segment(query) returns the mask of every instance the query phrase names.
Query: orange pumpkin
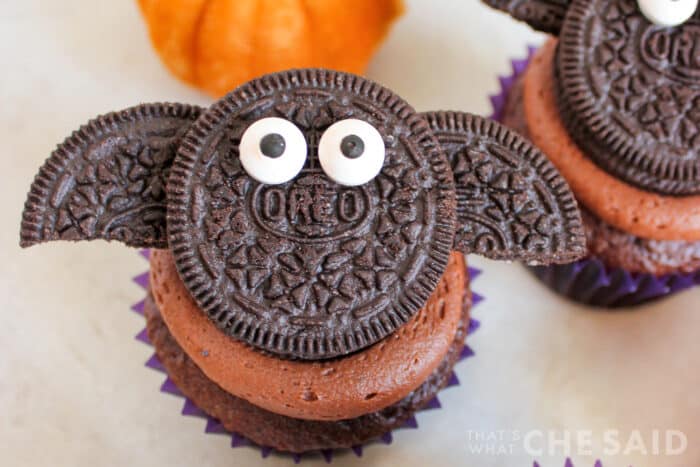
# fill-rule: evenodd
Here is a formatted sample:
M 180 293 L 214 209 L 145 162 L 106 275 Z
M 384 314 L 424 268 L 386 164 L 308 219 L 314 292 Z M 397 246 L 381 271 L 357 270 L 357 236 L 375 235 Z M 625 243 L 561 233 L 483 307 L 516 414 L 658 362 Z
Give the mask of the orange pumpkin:
M 137 0 L 149 27 L 151 40 L 164 63 L 179 78 L 216 96 L 223 95 L 238 85 L 262 74 L 290 68 L 323 67 L 361 74 L 392 23 L 403 11 L 402 0 Z

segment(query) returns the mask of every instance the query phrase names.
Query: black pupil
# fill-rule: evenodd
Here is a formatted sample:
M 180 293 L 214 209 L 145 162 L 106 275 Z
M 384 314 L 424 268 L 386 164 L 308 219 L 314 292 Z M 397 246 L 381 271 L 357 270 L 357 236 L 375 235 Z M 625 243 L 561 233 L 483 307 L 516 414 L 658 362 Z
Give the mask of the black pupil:
M 341 151 L 345 157 L 352 159 L 358 158 L 363 154 L 364 150 L 364 143 L 362 139 L 357 135 L 351 134 L 352 135 L 345 136 L 342 140 L 340 146 Z
M 260 144 L 260 149 L 263 155 L 272 158 L 276 158 L 280 157 L 284 153 L 286 145 L 284 137 L 282 135 L 275 133 L 271 133 L 266 135 L 261 139 Z

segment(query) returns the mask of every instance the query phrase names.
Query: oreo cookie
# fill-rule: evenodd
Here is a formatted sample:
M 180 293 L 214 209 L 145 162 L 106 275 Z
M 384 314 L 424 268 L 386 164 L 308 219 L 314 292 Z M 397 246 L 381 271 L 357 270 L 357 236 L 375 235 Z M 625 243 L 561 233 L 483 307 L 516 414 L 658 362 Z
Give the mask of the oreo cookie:
M 52 240 L 91 240 L 95 239 L 116 240 L 132 246 L 166 248 L 166 188 L 169 171 L 182 137 L 201 111 L 198 107 L 180 104 L 146 104 L 97 117 L 76 131 L 57 147 L 40 170 L 33 183 L 24 208 L 19 242 L 24 247 Z
M 602 168 L 623 180 L 643 189 L 669 195 L 690 195 L 700 193 L 700 62 L 698 49 L 700 42 L 700 10 L 685 24 L 670 28 L 651 24 L 640 11 L 635 0 L 575 0 L 572 5 L 561 33 L 556 62 L 559 86 L 560 111 L 573 139 Z
M 673 2 L 649 0 L 638 4 L 638 0 L 580 0 L 558 1 L 528 0 L 483 0 L 489 5 L 505 11 L 537 28 L 560 36 L 555 69 L 557 77 L 560 113 L 572 138 L 598 166 L 622 180 L 645 190 L 667 195 L 694 195 L 700 193 L 700 64 L 698 45 L 700 41 L 700 8 L 691 15 L 692 2 Z
M 453 112 L 432 112 L 423 114 L 446 153 L 452 167 L 457 189 L 457 233 L 454 246 L 457 250 L 476 253 L 497 260 L 519 260 L 534 264 L 549 262 L 567 263 L 586 253 L 582 222 L 577 204 L 566 182 L 549 160 L 527 140 L 515 132 L 491 120 L 465 113 Z
M 572 0 L 482 0 L 488 5 L 492 7 L 506 12 L 515 18 L 525 22 L 535 29 L 540 31 L 554 34 L 558 34 L 562 25 L 568 8 Z
M 353 75 L 323 70 L 298 70 L 269 75 L 244 85 L 210 108 L 192 128 L 182 144 L 168 188 L 168 224 L 170 243 L 180 275 L 198 304 L 225 333 L 278 355 L 307 359 L 324 359 L 357 351 L 388 336 L 418 311 L 433 291 L 446 266 L 454 239 L 454 187 L 450 167 L 425 123 L 405 102 L 381 86 Z M 371 182 L 356 186 L 344 186 L 333 181 L 323 170 L 319 158 L 319 142 L 332 123 L 356 119 L 373 126 L 382 137 L 386 153 L 382 170 Z M 308 145 L 305 165 L 299 174 L 285 183 L 263 184 L 252 178 L 243 166 L 243 134 L 253 123 L 272 118 L 283 119 L 300 129 Z M 286 130 L 281 122 L 277 131 L 282 135 Z

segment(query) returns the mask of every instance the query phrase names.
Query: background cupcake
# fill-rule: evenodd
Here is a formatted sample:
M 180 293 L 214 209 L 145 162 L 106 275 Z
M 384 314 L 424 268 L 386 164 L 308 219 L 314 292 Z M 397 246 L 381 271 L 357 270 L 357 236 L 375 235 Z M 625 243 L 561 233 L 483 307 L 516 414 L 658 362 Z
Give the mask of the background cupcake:
M 700 75 L 692 72 L 694 51 L 681 52 L 678 45 L 688 40 L 697 44 L 692 35 L 700 14 L 680 3 L 674 6 L 659 2 L 662 14 L 652 8 L 645 17 L 635 0 L 617 1 L 595 0 L 553 5 L 548 2 L 485 2 L 508 12 L 536 28 L 560 36 L 549 41 L 530 59 L 528 67 L 519 66 L 513 80 L 507 80 L 503 99 L 494 101 L 500 108 L 495 109 L 504 123 L 531 137 L 563 173 L 581 204 L 590 257 L 576 264 L 534 269 L 536 274 L 555 290 L 584 303 L 611 307 L 638 304 L 700 283 L 700 144 L 697 109 Z M 673 21 L 673 27 L 658 23 Z

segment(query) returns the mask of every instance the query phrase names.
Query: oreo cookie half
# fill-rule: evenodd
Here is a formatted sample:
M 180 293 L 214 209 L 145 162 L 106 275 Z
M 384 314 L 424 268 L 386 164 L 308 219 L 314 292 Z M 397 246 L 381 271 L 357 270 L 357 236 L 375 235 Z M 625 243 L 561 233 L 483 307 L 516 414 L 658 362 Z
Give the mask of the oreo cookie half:
M 554 34 L 558 34 L 562 25 L 571 0 L 482 0 L 488 5 L 492 7 L 508 13 L 515 18 L 525 22 L 535 29 L 541 31 Z
M 575 199 L 566 182 L 549 160 L 527 140 L 512 130 L 492 120 L 462 112 L 430 112 L 423 114 L 444 150 L 453 170 L 456 188 L 457 233 L 455 239 L 455 249 L 467 253 L 474 253 L 498 260 L 520 260 L 531 264 L 564 263 L 576 260 L 586 253 L 585 239 L 579 210 Z
M 639 10 L 635 0 L 573 0 L 561 32 L 556 64 L 559 84 L 560 111 L 573 139 L 602 168 L 620 178 L 643 189 L 671 195 L 688 195 L 700 193 L 700 9 L 687 22 L 677 27 L 663 27 L 650 23 Z
M 223 331 L 254 346 L 282 356 L 309 359 L 324 359 L 356 351 L 379 341 L 405 323 L 428 300 L 444 271 L 454 242 L 455 190 L 450 166 L 425 121 L 399 97 L 383 87 L 353 75 L 323 70 L 295 70 L 265 76 L 241 87 L 217 102 L 195 123 L 183 141 L 168 186 L 168 228 L 170 245 L 180 274 L 196 302 Z M 248 175 L 240 162 L 239 146 L 244 131 L 255 122 L 268 117 L 284 118 L 300 128 L 308 145 L 307 159 L 301 173 L 285 183 L 274 185 L 261 184 Z M 333 182 L 321 169 L 318 154 L 319 138 L 331 124 L 344 119 L 359 119 L 375 127 L 383 139 L 386 155 L 380 174 L 364 185 L 344 186 Z
M 51 240 L 67 240 L 71 241 L 100 239 L 120 241 L 130 246 L 166 248 L 166 187 L 169 171 L 181 138 L 201 111 L 198 107 L 180 104 L 145 104 L 98 117 L 83 126 L 60 144 L 41 168 L 30 189 L 24 209 L 20 234 L 20 244 L 24 247 Z

